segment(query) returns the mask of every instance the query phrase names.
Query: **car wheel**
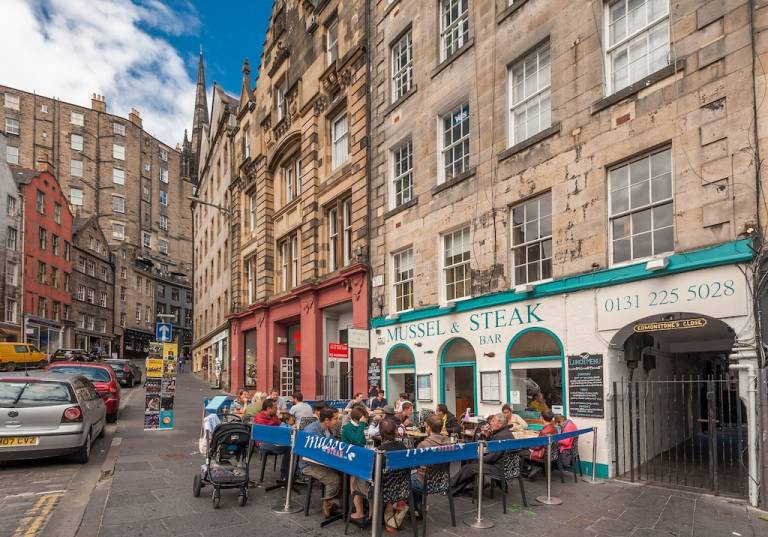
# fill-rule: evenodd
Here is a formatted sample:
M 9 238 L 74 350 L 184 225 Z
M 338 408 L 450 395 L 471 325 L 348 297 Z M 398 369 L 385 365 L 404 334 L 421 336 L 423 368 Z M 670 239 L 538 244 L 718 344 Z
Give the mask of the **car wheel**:
M 72 457 L 73 461 L 78 464 L 86 464 L 89 460 L 91 448 L 91 432 L 89 431 L 86 437 L 85 442 Z
M 7 362 L 6 365 L 5 370 L 11 372 L 15 370 L 15 363 L 13 362 Z
M 44 369 L 48 365 L 48 361 L 46 360 L 41 360 L 39 363 L 39 367 L 40 369 Z
M 116 412 L 116 413 L 107 415 L 106 419 L 108 423 L 116 423 L 118 419 L 118 413 Z
M 194 477 L 193 486 L 193 496 L 195 497 L 199 497 L 201 492 L 202 487 L 201 482 L 200 476 L 196 474 Z

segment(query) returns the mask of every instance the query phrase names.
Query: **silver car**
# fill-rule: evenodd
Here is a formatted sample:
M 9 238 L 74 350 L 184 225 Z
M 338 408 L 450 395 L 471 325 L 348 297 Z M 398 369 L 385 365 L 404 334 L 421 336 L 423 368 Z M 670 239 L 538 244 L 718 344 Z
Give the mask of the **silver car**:
M 90 381 L 82 375 L 69 375 L 43 373 L 27 376 L 0 376 L 0 461 L 42 458 L 70 454 L 76 463 L 88 463 L 93 441 L 103 436 L 106 419 L 105 404 Z

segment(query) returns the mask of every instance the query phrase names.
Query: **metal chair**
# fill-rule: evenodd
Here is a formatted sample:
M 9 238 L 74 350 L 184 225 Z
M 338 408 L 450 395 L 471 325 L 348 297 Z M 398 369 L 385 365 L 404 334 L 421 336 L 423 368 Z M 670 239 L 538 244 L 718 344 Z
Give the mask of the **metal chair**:
M 507 514 L 507 504 L 506 497 L 508 490 L 508 484 L 511 479 L 517 479 L 519 484 L 523 505 L 528 507 L 524 487 L 524 483 L 521 468 L 521 457 L 518 451 L 509 450 L 503 453 L 501 462 L 503 470 L 502 476 L 491 474 L 487 476 L 490 481 L 490 487 L 491 497 L 493 497 L 494 486 L 498 485 L 502 493 L 502 503 L 503 513 Z
M 311 417 L 302 417 L 299 421 L 298 430 L 303 430 L 309 425 L 314 422 L 318 420 L 318 418 L 314 416 L 309 416 Z
M 420 411 L 419 409 L 418 420 L 418 424 L 422 425 L 425 424 L 425 423 L 427 419 L 435 414 L 434 410 L 428 409 L 421 409 Z
M 449 505 L 452 526 L 456 528 L 456 522 L 454 500 L 453 496 L 450 491 L 450 463 L 426 466 L 424 478 L 424 491 L 416 491 L 416 494 L 421 496 L 421 501 L 419 509 L 422 517 L 422 536 L 426 537 L 427 533 L 427 502 L 428 496 L 438 494 L 447 496 Z
M 558 453 L 556 461 L 557 469 L 560 473 L 561 483 L 565 483 L 564 473 L 567 471 L 573 472 L 574 482 L 578 482 L 577 471 L 583 477 L 583 472 L 579 455 L 578 444 L 578 437 L 575 437 L 572 447 L 570 449 L 560 452 L 558 445 L 553 446 L 553 451 L 557 449 Z M 567 466 L 563 464 L 563 459 L 570 459 L 571 463 Z M 556 462 L 554 458 L 552 462 Z
M 413 531 L 413 536 L 418 537 L 418 528 L 416 524 L 412 507 L 416 505 L 413 491 L 411 487 L 410 468 L 392 471 L 384 471 L 382 477 L 381 520 L 371 522 L 384 526 L 384 506 L 388 504 L 392 504 L 402 501 L 407 501 L 409 506 L 408 515 Z M 360 496 L 371 505 L 374 499 L 372 496 L 375 488 L 371 486 L 367 495 L 363 495 L 358 492 L 352 492 L 345 516 L 346 521 L 344 533 L 347 534 L 351 516 L 351 512 L 354 504 L 353 499 L 356 496 Z

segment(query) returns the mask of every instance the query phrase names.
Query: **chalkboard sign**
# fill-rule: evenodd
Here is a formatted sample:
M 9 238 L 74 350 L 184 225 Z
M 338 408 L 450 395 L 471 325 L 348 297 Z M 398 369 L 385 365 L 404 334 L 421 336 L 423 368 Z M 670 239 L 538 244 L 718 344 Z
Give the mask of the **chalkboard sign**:
M 296 355 L 293 359 L 293 377 L 294 392 L 301 392 L 301 358 Z
M 582 355 L 568 356 L 568 372 L 569 412 L 570 416 L 594 418 L 604 418 L 603 356 L 599 354 L 582 353 Z
M 368 394 L 370 395 L 374 390 L 378 391 L 381 387 L 381 374 L 382 362 L 381 358 L 368 357 L 367 372 Z

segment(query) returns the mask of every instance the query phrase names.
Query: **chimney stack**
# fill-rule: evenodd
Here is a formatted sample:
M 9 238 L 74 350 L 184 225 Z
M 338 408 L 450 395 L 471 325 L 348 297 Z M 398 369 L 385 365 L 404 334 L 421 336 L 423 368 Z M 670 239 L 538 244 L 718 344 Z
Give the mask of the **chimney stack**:
M 94 93 L 93 92 L 91 100 L 91 106 L 92 110 L 99 112 L 106 112 L 106 103 L 105 96 Z
M 132 108 L 129 115 L 129 119 L 132 123 L 140 128 L 142 128 L 142 120 L 139 112 L 136 108 Z
M 37 159 L 35 166 L 36 171 L 41 172 L 46 172 L 54 176 L 55 176 L 55 169 L 53 165 L 49 160 L 49 156 L 45 153 L 42 153 Z

